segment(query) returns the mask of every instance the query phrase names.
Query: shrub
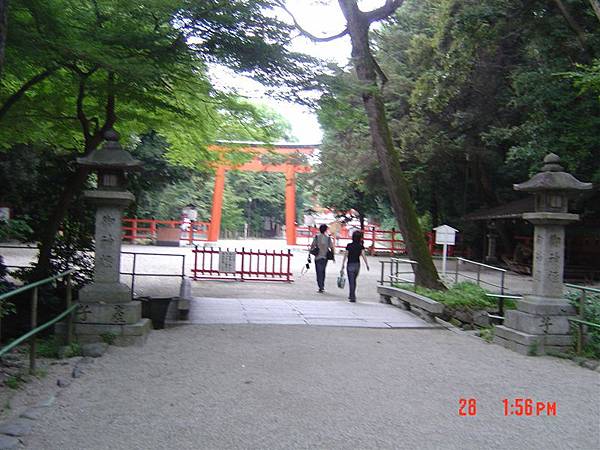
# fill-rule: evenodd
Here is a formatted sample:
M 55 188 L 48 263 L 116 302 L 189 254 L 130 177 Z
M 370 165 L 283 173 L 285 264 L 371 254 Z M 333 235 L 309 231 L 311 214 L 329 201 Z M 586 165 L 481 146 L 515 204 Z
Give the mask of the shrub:
M 600 324 L 600 294 L 587 293 L 583 320 L 594 323 Z M 588 339 L 583 351 L 584 355 L 596 358 L 600 358 L 600 330 L 592 327 L 588 327 Z M 567 292 L 567 299 L 579 310 L 580 299 L 581 291 L 573 289 Z M 575 331 L 573 336 L 577 336 L 577 331 Z
M 451 308 L 462 309 L 477 310 L 489 308 L 496 306 L 496 302 L 486 296 L 487 291 L 473 283 L 467 282 L 462 282 L 456 284 L 446 291 L 439 291 L 427 289 L 421 287 L 417 287 L 417 293 L 424 295 L 445 305 Z

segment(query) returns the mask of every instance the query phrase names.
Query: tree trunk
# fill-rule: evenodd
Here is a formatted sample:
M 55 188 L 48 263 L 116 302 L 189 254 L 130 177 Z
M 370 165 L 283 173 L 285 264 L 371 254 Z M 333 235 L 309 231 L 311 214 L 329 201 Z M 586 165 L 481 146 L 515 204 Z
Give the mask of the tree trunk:
M 427 246 L 424 236 L 418 221 L 415 208 L 411 198 L 407 183 L 401 168 L 399 155 L 393 144 L 385 112 L 384 105 L 377 81 L 378 68 L 370 50 L 368 35 L 370 22 L 367 14 L 360 11 L 355 0 L 338 0 L 347 22 L 347 27 L 352 43 L 352 61 L 355 67 L 358 79 L 361 84 L 363 102 L 368 119 L 373 148 L 377 154 L 383 176 L 394 212 L 404 239 L 409 257 L 418 262 L 415 269 L 415 280 L 418 285 L 434 289 L 443 289 L 444 287 L 440 280 Z
M 39 243 L 39 256 L 33 278 L 37 280 L 48 277 L 50 273 L 50 259 L 56 236 L 76 195 L 82 191 L 88 176 L 88 170 L 78 166 L 66 182 L 60 198 L 46 226 L 45 231 Z M 87 156 L 102 143 L 104 134 L 107 130 L 111 129 L 116 121 L 114 85 L 114 75 L 109 73 L 107 84 L 106 116 L 104 125 L 92 133 L 89 132 L 89 121 L 83 111 L 83 98 L 84 94 L 83 85 L 80 85 L 80 92 L 77 103 L 78 115 L 81 122 L 85 141 L 85 150 L 83 154 L 78 156 Z
M 72 203 L 75 197 L 83 188 L 87 179 L 88 171 L 82 168 L 78 167 L 74 173 L 67 180 L 63 191 L 57 204 L 53 210 L 52 214 L 45 227 L 44 232 L 40 240 L 38 261 L 33 276 L 34 280 L 39 280 L 50 276 L 50 264 L 51 252 L 55 242 L 56 237 Z
M 5 51 L 7 31 L 8 2 L 8 0 L 0 0 L 0 77 L 2 73 L 4 65 Z

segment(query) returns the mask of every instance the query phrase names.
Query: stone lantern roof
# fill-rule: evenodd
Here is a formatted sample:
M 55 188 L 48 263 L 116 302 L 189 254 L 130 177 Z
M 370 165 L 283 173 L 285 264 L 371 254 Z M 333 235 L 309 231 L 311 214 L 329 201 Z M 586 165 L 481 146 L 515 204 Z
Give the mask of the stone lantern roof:
M 86 156 L 77 159 L 77 163 L 82 166 L 95 170 L 102 169 L 108 169 L 130 171 L 141 170 L 142 162 L 132 157 L 130 153 L 122 148 L 119 142 L 119 135 L 114 129 L 109 129 L 104 134 L 105 143 L 100 149 L 96 149 Z
M 577 180 L 574 176 L 569 173 L 564 171 L 564 168 L 560 164 L 560 157 L 554 153 L 550 153 L 544 159 L 544 165 L 539 173 L 535 174 L 531 179 L 522 183 L 513 185 L 515 190 L 535 193 L 545 191 L 575 191 L 588 190 L 592 189 L 592 183 L 587 183 Z

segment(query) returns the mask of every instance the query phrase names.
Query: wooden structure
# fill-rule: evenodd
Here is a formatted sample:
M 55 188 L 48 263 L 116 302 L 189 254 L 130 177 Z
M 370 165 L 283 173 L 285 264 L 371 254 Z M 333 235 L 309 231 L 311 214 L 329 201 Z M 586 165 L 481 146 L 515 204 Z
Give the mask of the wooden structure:
M 317 147 L 313 145 L 291 144 L 275 144 L 268 146 L 263 143 L 245 142 L 228 142 L 224 141 L 210 147 L 211 151 L 222 152 L 232 146 L 236 146 L 242 151 L 256 155 L 251 161 L 238 165 L 220 163 L 216 165 L 216 170 L 210 226 L 207 240 L 212 243 L 219 240 L 226 170 L 261 172 L 269 172 L 284 173 L 286 178 L 285 189 L 285 214 L 286 240 L 288 245 L 296 245 L 296 205 L 295 201 L 296 189 L 296 173 L 308 173 L 313 170 L 305 161 L 307 157 L 313 154 Z

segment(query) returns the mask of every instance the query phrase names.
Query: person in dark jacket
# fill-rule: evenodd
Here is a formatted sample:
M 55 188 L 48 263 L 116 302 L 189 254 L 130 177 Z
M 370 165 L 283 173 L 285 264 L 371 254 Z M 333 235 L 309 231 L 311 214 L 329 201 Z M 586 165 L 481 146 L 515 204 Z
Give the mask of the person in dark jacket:
M 330 250 L 334 255 L 334 246 L 332 238 L 326 234 L 325 234 L 329 226 L 322 224 L 319 228 L 320 233 L 313 238 L 310 249 L 311 254 L 315 255 L 315 261 L 316 275 L 319 293 L 323 293 L 324 289 L 326 267 L 328 260 L 327 255 Z
M 347 273 L 349 288 L 349 296 L 348 300 L 351 302 L 356 302 L 356 282 L 360 269 L 360 257 L 362 256 L 367 270 L 370 270 L 366 257 L 362 240 L 363 234 L 359 231 L 355 231 L 352 235 L 352 242 L 346 246 L 346 252 L 342 263 L 341 274 L 343 272 L 346 261 L 348 259 L 347 269 Z

